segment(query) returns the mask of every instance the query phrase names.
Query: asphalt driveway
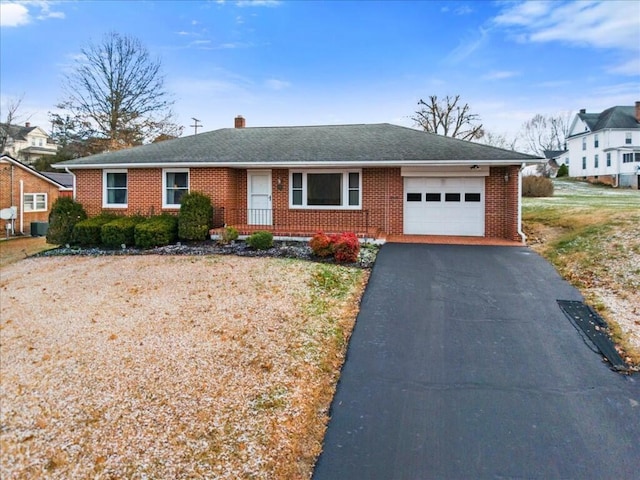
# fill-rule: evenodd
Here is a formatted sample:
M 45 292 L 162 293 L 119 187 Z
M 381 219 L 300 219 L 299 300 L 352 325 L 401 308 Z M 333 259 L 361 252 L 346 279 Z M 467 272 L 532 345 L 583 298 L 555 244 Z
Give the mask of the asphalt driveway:
M 387 244 L 381 249 L 363 300 L 334 402 L 323 452 L 314 471 L 314 480 L 363 479 L 475 479 L 484 478 L 571 479 L 638 478 L 640 470 L 640 378 L 614 373 L 562 313 L 555 299 L 581 300 L 580 293 L 566 283 L 544 259 L 525 247 L 506 247 Z

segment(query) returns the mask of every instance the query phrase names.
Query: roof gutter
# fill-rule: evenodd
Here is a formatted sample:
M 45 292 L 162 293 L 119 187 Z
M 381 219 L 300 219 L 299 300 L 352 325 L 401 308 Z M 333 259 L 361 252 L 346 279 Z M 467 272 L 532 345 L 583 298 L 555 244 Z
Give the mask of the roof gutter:
M 505 166 L 524 163 L 522 159 L 504 160 L 470 160 L 423 160 L 411 161 L 403 160 L 381 161 L 306 161 L 284 162 L 181 162 L 127 163 L 59 165 L 53 168 L 63 169 L 67 172 L 71 169 L 111 169 L 134 168 L 191 168 L 206 167 L 255 169 L 266 168 L 279 168 L 283 169 L 294 168 L 360 168 L 364 167 L 375 168 L 410 166 L 424 167 L 435 166 L 467 166 L 472 165 Z M 543 163 L 547 159 L 539 158 L 533 158 L 525 163 Z

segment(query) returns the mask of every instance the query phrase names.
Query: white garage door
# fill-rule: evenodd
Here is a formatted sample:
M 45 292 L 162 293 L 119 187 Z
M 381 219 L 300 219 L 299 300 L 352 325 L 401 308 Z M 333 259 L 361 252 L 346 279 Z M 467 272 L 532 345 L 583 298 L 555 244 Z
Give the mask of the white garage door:
M 404 177 L 404 234 L 444 235 L 483 236 L 485 223 L 484 198 L 484 177 L 464 178 L 466 177 L 448 178 Z

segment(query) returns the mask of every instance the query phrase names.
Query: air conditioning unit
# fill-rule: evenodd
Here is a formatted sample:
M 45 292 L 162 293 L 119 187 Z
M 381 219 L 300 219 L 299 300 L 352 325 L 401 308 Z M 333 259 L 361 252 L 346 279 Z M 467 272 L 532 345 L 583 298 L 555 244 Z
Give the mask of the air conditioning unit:
M 48 222 L 37 221 L 35 222 L 31 222 L 31 228 L 30 232 L 32 237 L 46 236 L 48 229 Z

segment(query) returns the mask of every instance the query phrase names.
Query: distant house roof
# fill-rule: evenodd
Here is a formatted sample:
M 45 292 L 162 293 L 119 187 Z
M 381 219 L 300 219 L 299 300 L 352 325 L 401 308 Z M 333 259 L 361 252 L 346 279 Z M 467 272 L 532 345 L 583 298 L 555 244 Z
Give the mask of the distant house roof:
M 6 129 L 8 136 L 14 139 L 19 140 L 26 140 L 27 135 L 32 131 L 39 127 L 33 126 L 26 126 L 16 125 L 12 124 L 0 123 L 0 128 Z
M 568 152 L 567 150 L 544 150 L 544 152 L 543 153 L 546 159 L 554 159 Z
M 30 166 L 25 164 L 6 154 L 0 155 L 0 160 L 8 162 L 27 171 L 33 175 L 46 181 L 54 185 L 61 190 L 71 190 L 73 183 L 73 177 L 71 174 L 67 174 L 43 172 L 39 172 Z M 60 177 L 60 175 L 64 175 L 64 177 Z
M 44 176 L 48 178 L 65 187 L 69 188 L 73 187 L 73 175 L 68 173 L 50 172 L 39 172 Z
M 577 115 L 587 126 L 591 132 L 606 129 L 640 129 L 640 124 L 635 116 L 635 106 L 615 106 L 598 113 L 578 113 Z
M 477 162 L 511 164 L 516 163 L 538 161 L 538 157 L 389 124 L 359 124 L 353 125 L 232 128 L 227 128 L 152 144 L 56 163 L 55 168 L 105 168 L 119 166 L 131 166 L 188 165 L 201 166 L 213 164 L 235 167 L 258 166 L 361 165 L 387 165 L 414 164 L 434 162 Z

